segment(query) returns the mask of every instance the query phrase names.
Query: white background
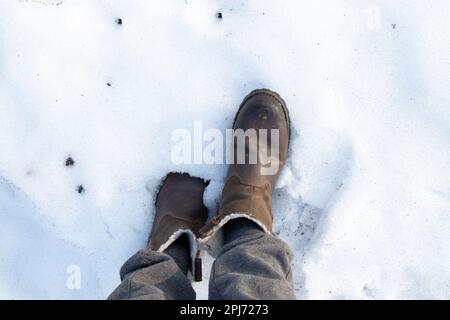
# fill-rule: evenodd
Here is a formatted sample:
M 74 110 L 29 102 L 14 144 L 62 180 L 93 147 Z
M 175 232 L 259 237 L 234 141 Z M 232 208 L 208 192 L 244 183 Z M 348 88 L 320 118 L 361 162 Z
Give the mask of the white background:
M 168 170 L 186 171 L 212 180 L 204 199 L 214 215 L 226 171 L 225 165 L 175 166 L 170 160 L 171 132 L 178 128 L 192 129 L 195 120 L 201 120 L 205 128 L 229 129 L 240 101 L 251 89 L 267 87 L 279 92 L 287 102 L 292 118 L 292 140 L 289 160 L 274 195 L 275 230 L 295 251 L 294 271 L 296 292 L 300 299 L 450 298 L 450 3 L 446 0 L 420 1 L 199 1 L 1 0 L 0 5 L 0 298 L 105 298 L 119 282 L 118 271 L 122 263 L 145 244 L 152 221 L 155 189 Z M 67 286 L 68 278 L 74 264 L 81 272 L 80 289 Z M 196 287 L 200 298 L 206 298 L 206 281 Z M 63 165 L 69 155 L 76 161 L 73 167 Z M 76 192 L 78 184 L 85 187 L 83 195 Z M 123 18 L 123 25 L 116 25 L 116 18 Z

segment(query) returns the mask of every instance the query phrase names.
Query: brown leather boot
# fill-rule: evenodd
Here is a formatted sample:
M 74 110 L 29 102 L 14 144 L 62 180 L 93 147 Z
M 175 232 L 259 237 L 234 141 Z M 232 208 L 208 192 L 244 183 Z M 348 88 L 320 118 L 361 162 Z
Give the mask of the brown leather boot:
M 232 219 L 239 218 L 247 218 L 255 222 L 267 233 L 272 233 L 272 192 L 287 157 L 290 132 L 288 111 L 285 103 L 281 97 L 276 93 L 266 89 L 260 89 L 252 92 L 244 99 L 236 116 L 233 127 L 235 129 L 256 129 L 258 133 L 260 129 L 267 129 L 267 138 L 265 139 L 258 135 L 257 142 L 247 138 L 245 142 L 245 164 L 236 163 L 239 144 L 234 141 L 233 145 L 235 161 L 230 165 L 220 203 L 219 212 L 205 227 L 200 230 L 201 237 L 206 240 L 215 234 L 215 232 Z M 278 153 L 270 153 L 271 145 L 278 142 Z M 257 161 L 249 164 L 251 153 L 257 154 Z M 271 129 L 278 129 L 278 135 L 272 133 Z M 268 158 L 261 155 L 270 154 Z M 269 166 L 273 170 L 268 170 Z
M 156 212 L 151 233 L 149 238 L 148 247 L 153 250 L 162 252 L 166 249 L 183 234 L 187 234 L 191 245 L 191 255 L 194 255 L 199 229 L 205 224 L 208 214 L 207 210 L 203 203 L 203 194 L 208 182 L 200 178 L 192 177 L 188 174 L 184 173 L 172 173 L 167 175 L 161 186 L 156 199 Z

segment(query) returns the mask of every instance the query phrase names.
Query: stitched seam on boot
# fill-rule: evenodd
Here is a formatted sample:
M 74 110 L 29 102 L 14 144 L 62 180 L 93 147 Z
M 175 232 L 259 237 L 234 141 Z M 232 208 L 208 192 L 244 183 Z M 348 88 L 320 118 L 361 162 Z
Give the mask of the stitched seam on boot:
M 205 235 L 205 236 L 198 239 L 199 243 L 204 243 L 208 241 L 214 236 L 215 236 L 216 232 L 222 228 L 228 221 L 238 218 L 245 218 L 250 220 L 256 223 L 265 233 L 273 235 L 272 234 L 272 232 L 267 229 L 267 226 L 258 219 L 253 216 L 250 212 L 233 212 L 235 213 L 230 213 L 224 216 L 224 217 L 220 222 L 218 225 L 213 226 L 208 234 Z

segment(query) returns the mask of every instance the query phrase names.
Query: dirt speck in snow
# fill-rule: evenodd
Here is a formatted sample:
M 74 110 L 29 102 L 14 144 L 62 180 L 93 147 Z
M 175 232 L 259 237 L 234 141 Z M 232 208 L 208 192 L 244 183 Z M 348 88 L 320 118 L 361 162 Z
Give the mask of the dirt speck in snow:
M 80 195 L 81 194 L 85 192 L 85 187 L 84 189 L 83 185 L 78 185 L 77 187 L 77 191 Z
M 69 156 L 65 161 L 65 166 L 69 167 L 70 166 L 74 166 L 75 162 L 72 157 Z

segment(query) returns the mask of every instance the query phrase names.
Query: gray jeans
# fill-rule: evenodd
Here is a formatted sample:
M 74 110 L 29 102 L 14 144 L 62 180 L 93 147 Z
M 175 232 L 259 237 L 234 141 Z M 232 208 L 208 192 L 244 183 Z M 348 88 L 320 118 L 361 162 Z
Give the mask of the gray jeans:
M 226 299 L 248 300 L 253 299 L 295 299 L 295 293 L 293 288 L 291 266 L 293 254 L 286 244 L 276 237 L 265 233 L 258 228 L 253 226 L 230 237 L 230 241 L 226 242 L 213 265 L 209 283 L 209 299 L 215 300 Z M 195 300 L 196 294 L 192 287 L 189 279 L 176 262 L 170 255 L 149 250 L 141 250 L 129 259 L 120 270 L 122 282 L 107 299 L 127 299 L 170 300 L 174 299 Z

